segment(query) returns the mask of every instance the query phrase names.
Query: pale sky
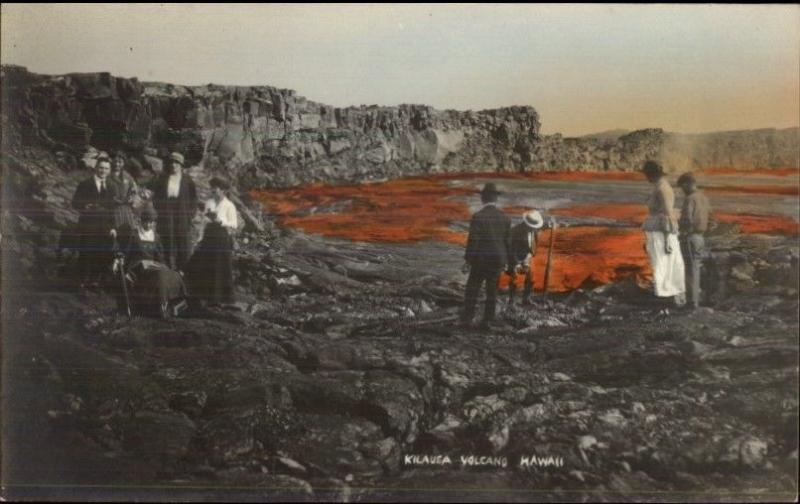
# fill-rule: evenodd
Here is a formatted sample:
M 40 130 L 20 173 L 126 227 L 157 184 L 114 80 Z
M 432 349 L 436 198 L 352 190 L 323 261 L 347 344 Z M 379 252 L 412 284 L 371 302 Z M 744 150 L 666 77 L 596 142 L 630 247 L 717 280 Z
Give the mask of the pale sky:
M 379 104 L 423 103 L 442 109 L 476 110 L 512 105 L 533 105 L 540 113 L 544 133 L 579 135 L 611 129 L 658 128 L 686 132 L 797 126 L 800 121 L 800 8 L 796 5 L 350 5 L 62 4 L 44 5 L 2 4 L 1 62 L 23 65 L 33 72 L 49 74 L 107 71 L 115 75 L 187 85 L 209 84 L 268 85 L 293 89 L 309 99 L 336 106 Z

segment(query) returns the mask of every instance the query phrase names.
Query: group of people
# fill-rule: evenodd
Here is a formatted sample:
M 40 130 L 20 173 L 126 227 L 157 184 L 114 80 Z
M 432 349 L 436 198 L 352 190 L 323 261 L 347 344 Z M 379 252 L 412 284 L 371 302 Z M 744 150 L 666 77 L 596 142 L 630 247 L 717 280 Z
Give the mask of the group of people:
M 210 181 L 212 197 L 200 206 L 196 186 L 190 175 L 184 173 L 184 156 L 174 151 L 166 160 L 164 173 L 148 188 L 141 187 L 125 170 L 125 156 L 117 152 L 113 160 L 103 152 L 96 158 L 93 176 L 79 183 L 71 205 L 79 212 L 77 231 L 78 268 L 82 285 L 89 287 L 98 285 L 113 264 L 113 271 L 122 278 L 120 286 L 128 306 L 143 312 L 154 310 L 163 317 L 174 315 L 191 299 L 204 303 L 229 303 L 233 301 L 233 268 L 232 264 L 233 236 L 238 227 L 238 216 L 235 206 L 227 197 L 228 183 L 219 177 Z M 193 231 L 195 217 L 198 211 L 202 212 L 205 224 L 202 240 L 193 251 Z
M 709 226 L 711 207 L 704 193 L 699 188 L 692 172 L 682 173 L 677 182 L 685 196 L 679 219 L 675 211 L 675 195 L 661 165 L 654 161 L 646 161 L 641 169 L 654 188 L 647 202 L 649 213 L 643 224 L 645 236 L 645 248 L 651 263 L 655 296 L 662 298 L 673 298 L 677 307 L 687 304 L 687 289 L 691 297 L 691 308 L 699 307 L 701 297 L 700 280 L 703 261 L 706 255 L 705 234 Z M 521 222 L 512 228 L 510 218 L 496 206 L 500 192 L 494 183 L 486 183 L 481 192 L 482 208 L 472 216 L 468 234 L 463 272 L 468 273 L 461 322 L 466 327 L 472 325 L 481 284 L 485 285 L 485 309 L 479 328 L 488 330 L 495 320 L 498 281 L 504 270 L 510 275 L 510 299 L 512 303 L 516 287 L 516 275 L 523 274 L 525 278 L 522 304 L 529 304 L 533 283 L 532 258 L 536 252 L 538 231 L 544 226 L 544 219 L 538 210 L 526 211 Z M 554 229 L 555 223 L 551 217 L 547 225 Z
M 695 308 L 699 307 L 701 294 L 700 283 L 702 264 L 706 255 L 705 234 L 708 229 L 711 215 L 711 206 L 706 196 L 698 187 L 696 179 L 690 171 L 679 176 L 677 184 L 685 194 L 679 220 L 675 211 L 675 194 L 666 177 L 662 166 L 654 161 L 646 161 L 642 171 L 654 188 L 647 202 L 649 213 L 643 224 L 645 235 L 645 249 L 651 262 L 655 295 L 664 298 L 672 297 L 677 306 L 684 306 L 687 302 L 687 290 L 690 295 L 691 307 Z
M 485 309 L 480 325 L 481 329 L 489 329 L 495 318 L 497 299 L 497 287 L 500 276 L 504 270 L 510 275 L 510 297 L 512 301 L 516 287 L 516 276 L 520 274 L 524 275 L 523 304 L 529 304 L 533 285 L 533 271 L 531 259 L 536 253 L 538 231 L 545 225 L 540 211 L 534 210 L 524 213 L 522 222 L 512 228 L 510 218 L 496 206 L 500 192 L 492 182 L 485 184 L 481 192 L 482 208 L 472 216 L 470 224 L 465 254 L 465 263 L 461 271 L 469 274 L 466 285 L 464 307 L 461 318 L 462 325 L 469 326 L 474 316 L 478 295 L 481 285 L 485 285 Z M 554 227 L 554 222 L 551 218 L 549 226 Z

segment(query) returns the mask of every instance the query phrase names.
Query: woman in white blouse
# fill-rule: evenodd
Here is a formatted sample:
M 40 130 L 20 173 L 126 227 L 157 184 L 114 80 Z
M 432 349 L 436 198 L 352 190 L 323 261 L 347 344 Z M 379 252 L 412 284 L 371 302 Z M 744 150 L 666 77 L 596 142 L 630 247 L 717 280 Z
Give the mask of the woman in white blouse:
M 214 178 L 209 182 L 212 189 L 212 198 L 205 202 L 205 216 L 207 220 L 202 240 L 198 245 L 187 270 L 191 296 L 211 304 L 233 303 L 233 235 L 238 227 L 238 216 L 235 206 L 226 196 L 229 186 L 227 182 L 219 178 Z

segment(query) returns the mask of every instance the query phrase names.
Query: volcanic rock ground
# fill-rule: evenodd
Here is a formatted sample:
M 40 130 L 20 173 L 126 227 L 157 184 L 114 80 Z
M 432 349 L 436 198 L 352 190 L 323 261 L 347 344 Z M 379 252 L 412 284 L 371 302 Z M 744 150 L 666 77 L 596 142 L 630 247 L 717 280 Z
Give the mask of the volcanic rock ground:
M 489 332 L 460 329 L 455 322 L 463 291 L 459 246 L 433 242 L 405 245 L 360 244 L 269 226 L 263 232 L 242 234 L 236 259 L 239 302 L 233 307 L 195 311 L 170 322 L 140 316 L 132 321 L 119 314 L 112 295 L 71 288 L 64 261 L 52 263 L 53 270 L 24 276 L 25 254 L 12 256 L 4 266 L 4 479 L 8 496 L 89 498 L 107 496 L 239 499 L 439 500 L 787 500 L 797 493 L 798 351 L 797 243 L 795 237 L 723 233 L 713 239 L 714 247 L 731 251 L 717 275 L 725 288 L 697 312 L 681 311 L 655 301 L 631 280 L 536 299 L 533 307 L 509 306 L 503 297 L 499 328 Z M 458 455 L 505 457 L 509 467 L 459 467 Z M 450 455 L 453 466 L 405 465 L 405 455 Z M 519 460 L 532 455 L 562 457 L 563 466 L 519 468 Z M 17 244 L 5 237 L 6 250 Z

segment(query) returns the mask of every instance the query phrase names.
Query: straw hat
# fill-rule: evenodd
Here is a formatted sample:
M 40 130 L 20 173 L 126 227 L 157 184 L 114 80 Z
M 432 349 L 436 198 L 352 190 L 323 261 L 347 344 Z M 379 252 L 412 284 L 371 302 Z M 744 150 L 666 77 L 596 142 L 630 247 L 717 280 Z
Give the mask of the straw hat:
M 543 218 L 541 214 L 538 210 L 532 210 L 524 213 L 523 216 L 523 222 L 529 227 L 533 229 L 539 229 L 543 226 L 544 222 Z

